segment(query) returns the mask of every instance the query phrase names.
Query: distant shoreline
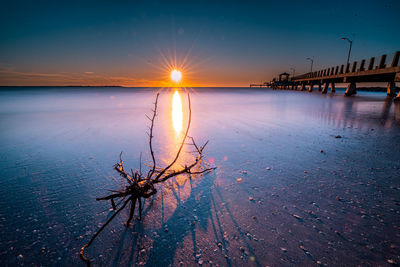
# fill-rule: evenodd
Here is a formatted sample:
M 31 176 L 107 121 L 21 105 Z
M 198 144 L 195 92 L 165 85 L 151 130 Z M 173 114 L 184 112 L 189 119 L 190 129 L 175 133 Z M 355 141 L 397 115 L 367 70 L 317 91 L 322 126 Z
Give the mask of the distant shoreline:
M 50 85 L 42 86 L 33 85 L 31 86 L 1 86 L 0 84 L 0 88 L 7 87 L 13 87 L 11 88 L 18 87 L 16 88 L 25 87 L 52 87 L 50 88 L 58 87 L 62 88 L 67 87 L 122 87 L 124 86 L 112 85 L 103 85 L 99 86 L 87 85 L 74 85 L 58 86 L 48 86 Z
M 34 89 L 41 88 L 46 89 L 67 88 L 128 88 L 159 88 L 161 87 L 156 87 L 148 86 L 150 87 L 142 86 L 137 86 L 129 87 L 123 86 L 109 85 L 99 86 L 73 85 L 71 86 L 0 86 L 0 90 L 9 88 L 22 89 Z M 388 88 L 382 87 L 375 87 L 371 86 L 373 87 L 357 87 L 357 91 L 376 92 L 386 92 Z M 217 88 L 226 89 L 231 88 L 250 89 L 250 87 L 242 87 L 238 86 L 234 87 L 215 87 L 205 86 L 207 87 L 201 86 L 203 87 L 189 87 L 192 88 Z M 253 87 L 252 90 L 256 89 L 260 90 L 261 89 L 272 89 L 269 87 Z M 346 87 L 338 87 L 335 89 L 346 89 Z M 167 88 L 175 88 L 173 87 L 164 87 Z

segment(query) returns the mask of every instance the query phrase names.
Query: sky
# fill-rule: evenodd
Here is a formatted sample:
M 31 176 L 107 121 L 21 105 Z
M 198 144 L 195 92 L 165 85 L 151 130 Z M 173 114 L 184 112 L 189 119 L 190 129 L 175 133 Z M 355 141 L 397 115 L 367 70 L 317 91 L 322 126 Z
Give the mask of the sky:
M 310 63 L 306 58 L 314 58 L 314 70 L 346 63 L 349 43 L 340 39 L 345 36 L 353 40 L 351 60 L 358 60 L 393 53 L 400 49 L 400 0 L 358 1 L 211 1 L 188 1 L 1 1 L 0 9 L 0 86 L 22 86 L 113 85 L 147 87 L 153 86 L 158 87 L 172 86 L 169 74 L 173 67 L 181 70 L 183 75 L 182 86 L 247 86 L 251 83 L 268 81 L 283 71 L 299 74 L 309 71 Z

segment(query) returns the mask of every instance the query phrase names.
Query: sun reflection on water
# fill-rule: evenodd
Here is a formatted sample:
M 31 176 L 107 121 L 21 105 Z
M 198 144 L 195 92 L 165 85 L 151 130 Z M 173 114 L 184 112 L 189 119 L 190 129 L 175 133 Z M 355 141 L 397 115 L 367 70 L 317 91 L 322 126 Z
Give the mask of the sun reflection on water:
M 172 105 L 172 119 L 173 127 L 175 131 L 176 135 L 180 135 L 181 131 L 182 131 L 183 117 L 182 102 L 181 97 L 178 91 L 176 90 L 173 96 Z
M 174 158 L 184 137 L 184 133 L 186 129 L 187 118 L 184 118 L 184 100 L 182 97 L 182 91 L 178 88 L 174 88 L 168 97 L 168 107 L 171 111 L 171 115 L 167 114 L 171 119 L 167 127 L 167 139 L 168 141 L 164 149 L 165 152 L 160 159 L 164 166 L 168 165 Z M 162 190 L 163 190 L 162 198 L 164 217 L 166 221 L 173 215 L 178 206 L 184 204 L 187 199 L 191 196 L 192 188 L 195 188 L 197 184 L 196 180 L 197 176 L 193 176 L 189 180 L 187 175 L 178 175 L 173 179 L 166 182 Z M 175 171 L 180 169 L 193 159 L 187 146 L 184 146 L 178 160 L 169 170 Z M 189 113 L 185 113 L 186 117 Z

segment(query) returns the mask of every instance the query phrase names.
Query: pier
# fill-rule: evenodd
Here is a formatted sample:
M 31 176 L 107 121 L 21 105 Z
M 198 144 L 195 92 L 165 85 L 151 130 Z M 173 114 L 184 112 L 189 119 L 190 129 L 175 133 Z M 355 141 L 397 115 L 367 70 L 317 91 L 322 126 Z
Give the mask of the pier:
M 295 76 L 290 79 L 281 79 L 282 75 L 286 75 L 288 73 L 284 73 L 280 75 L 278 80 L 274 79 L 268 84 L 274 89 L 286 89 L 297 90 L 299 87 L 301 92 L 307 89 L 311 93 L 316 87 L 322 94 L 326 94 L 328 91 L 335 92 L 335 84 L 340 83 L 348 83 L 345 96 L 351 96 L 357 94 L 357 90 L 356 83 L 375 82 L 383 82 L 387 83 L 387 95 L 390 96 L 395 97 L 395 101 L 400 101 L 400 95 L 399 88 L 396 87 L 395 83 L 400 81 L 400 66 L 399 61 L 400 55 L 400 51 L 398 51 L 393 54 L 392 60 L 389 60 L 386 54 L 379 57 L 372 57 L 367 60 L 365 59 L 346 64 L 334 66 L 316 71 L 310 72 L 300 75 Z
M 259 88 L 264 87 L 268 87 L 271 85 L 267 82 L 265 82 L 263 83 L 258 84 L 254 83 L 250 84 L 250 87 L 261 87 Z

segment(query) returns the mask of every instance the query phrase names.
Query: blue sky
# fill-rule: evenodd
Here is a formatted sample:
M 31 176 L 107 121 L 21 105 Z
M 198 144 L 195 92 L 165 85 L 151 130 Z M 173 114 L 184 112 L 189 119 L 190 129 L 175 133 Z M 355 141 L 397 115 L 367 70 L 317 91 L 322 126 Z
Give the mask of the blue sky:
M 166 84 L 169 70 L 164 62 L 181 66 L 186 56 L 186 61 L 183 73 L 186 84 L 196 86 L 245 86 L 249 83 L 269 80 L 277 74 L 295 68 L 297 73 L 307 72 L 310 67 L 306 57 L 314 57 L 314 69 L 345 63 L 349 44 L 339 38 L 345 36 L 353 40 L 352 59 L 356 60 L 393 52 L 400 49 L 400 1 L 384 0 L 380 1 L 140 1 L 87 2 L 35 1 L 18 1 L 1 4 L 0 29 L 0 85 L 94 85 L 161 86 Z

